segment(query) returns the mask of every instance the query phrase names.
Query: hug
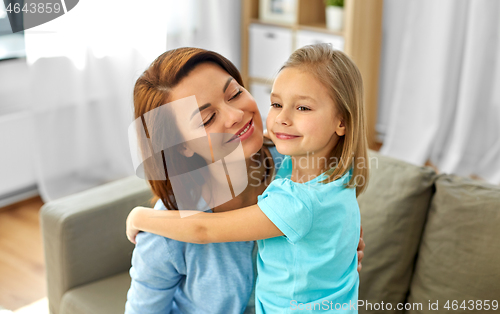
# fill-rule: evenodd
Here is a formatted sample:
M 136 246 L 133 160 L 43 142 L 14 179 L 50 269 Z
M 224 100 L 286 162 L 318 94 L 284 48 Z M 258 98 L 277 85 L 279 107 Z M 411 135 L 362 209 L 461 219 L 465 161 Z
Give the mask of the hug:
M 135 245 L 130 273 L 132 280 L 126 303 L 126 313 L 240 313 L 253 311 L 249 298 L 255 288 L 255 313 L 292 312 L 290 301 L 297 300 L 302 303 L 329 301 L 339 304 L 357 302 L 359 282 L 358 270 L 364 244 L 361 238 L 360 214 L 356 198 L 365 189 L 368 176 L 365 160 L 368 156 L 363 111 L 363 88 L 360 72 L 348 56 L 326 44 L 317 44 L 296 50 L 281 69 L 273 85 L 267 120 L 267 136 L 264 140 L 262 119 L 254 99 L 244 87 L 239 73 L 231 62 L 217 53 L 196 48 L 181 48 L 165 52 L 155 60 L 137 81 L 134 90 L 135 118 L 143 116 L 148 134 L 155 147 L 168 136 L 178 139 L 176 149 L 163 150 L 162 158 L 176 162 L 145 163 L 144 170 L 157 200 L 153 210 L 138 206 L 130 213 L 127 223 L 127 235 Z M 198 186 L 184 182 L 192 201 L 178 200 L 168 164 L 181 168 L 192 159 L 203 159 L 206 165 L 214 164 L 212 151 L 221 150 L 218 140 L 207 139 L 209 148 L 192 139 L 223 133 L 233 136 L 222 145 L 238 142 L 243 150 L 241 159 L 246 170 L 247 187 L 227 202 L 214 202 L 227 182 L 225 172 L 216 167 L 204 167 L 197 180 Z M 194 95 L 199 110 L 193 119 L 191 104 L 183 100 Z M 144 115 L 149 111 L 162 106 L 163 113 Z M 232 176 L 230 183 L 234 189 L 241 178 Z M 159 181 L 157 174 L 165 169 L 165 179 Z M 338 160 L 334 166 L 325 160 Z M 256 259 L 251 257 L 256 244 Z

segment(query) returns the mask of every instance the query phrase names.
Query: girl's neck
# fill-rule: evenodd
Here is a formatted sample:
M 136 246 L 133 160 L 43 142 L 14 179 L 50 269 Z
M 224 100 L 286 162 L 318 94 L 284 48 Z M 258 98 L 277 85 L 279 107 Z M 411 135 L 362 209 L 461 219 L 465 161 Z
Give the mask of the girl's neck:
M 291 156 L 292 162 L 292 171 L 291 180 L 298 183 L 304 183 L 314 179 L 329 169 L 329 157 L 323 156 L 312 155 L 306 154 L 308 155 L 295 156 Z
M 228 202 L 214 208 L 214 212 L 219 212 L 231 210 L 252 205 L 257 202 L 257 196 L 263 193 L 263 192 L 272 179 L 274 168 L 274 162 L 272 161 L 272 157 L 266 148 L 262 148 L 261 150 L 246 160 L 248 183 L 244 191 Z

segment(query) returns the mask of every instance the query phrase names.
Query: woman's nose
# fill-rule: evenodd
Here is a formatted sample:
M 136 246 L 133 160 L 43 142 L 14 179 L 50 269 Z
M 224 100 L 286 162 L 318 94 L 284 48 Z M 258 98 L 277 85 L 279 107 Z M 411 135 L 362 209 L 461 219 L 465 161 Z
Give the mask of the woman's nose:
M 225 105 L 225 115 L 224 113 L 225 124 L 226 128 L 229 129 L 236 125 L 237 126 L 243 119 L 244 115 L 244 111 L 229 105 Z

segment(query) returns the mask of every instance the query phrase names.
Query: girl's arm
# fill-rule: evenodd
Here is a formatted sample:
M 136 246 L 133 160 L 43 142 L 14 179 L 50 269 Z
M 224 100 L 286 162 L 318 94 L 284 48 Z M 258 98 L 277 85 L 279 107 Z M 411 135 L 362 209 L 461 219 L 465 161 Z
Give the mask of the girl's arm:
M 181 218 L 180 211 L 170 210 L 162 211 L 144 207 L 136 207 L 130 213 L 127 219 L 127 236 L 130 241 L 135 243 L 135 237 L 140 230 L 156 234 L 179 241 L 202 244 L 220 242 L 227 242 L 250 241 L 282 236 L 283 234 L 260 209 L 257 204 L 252 206 L 220 213 L 208 213 L 196 211 L 183 211 L 183 218 Z

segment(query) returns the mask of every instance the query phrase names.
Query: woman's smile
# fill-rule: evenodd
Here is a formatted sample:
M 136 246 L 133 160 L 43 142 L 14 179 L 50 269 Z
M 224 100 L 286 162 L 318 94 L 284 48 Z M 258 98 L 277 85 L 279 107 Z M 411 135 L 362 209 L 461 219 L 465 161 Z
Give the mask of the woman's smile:
M 238 138 L 242 141 L 250 137 L 253 133 L 255 128 L 254 129 L 253 117 L 250 121 L 237 132 L 235 134 L 228 142 L 230 142 Z
M 196 153 L 208 161 L 212 161 L 211 156 L 198 146 L 189 144 L 188 140 L 202 137 L 211 134 L 225 134 L 221 143 L 228 143 L 238 138 L 241 142 L 246 160 L 261 149 L 263 140 L 262 135 L 263 131 L 262 120 L 256 103 L 252 96 L 233 78 L 220 67 L 212 63 L 202 63 L 195 68 L 171 91 L 171 99 L 181 99 L 194 95 L 197 101 L 198 111 L 187 110 L 182 107 L 173 109 L 178 127 L 181 134 L 187 142 L 186 146 L 189 150 L 189 154 Z

